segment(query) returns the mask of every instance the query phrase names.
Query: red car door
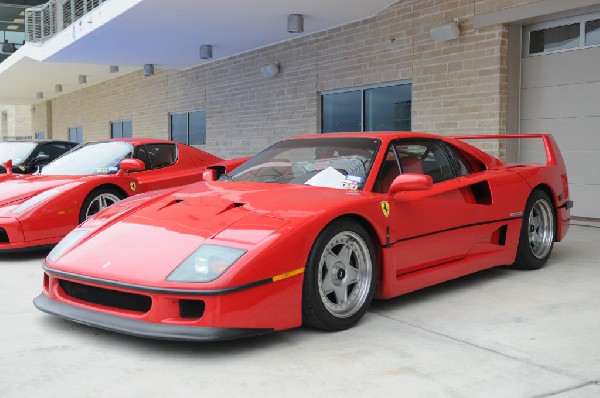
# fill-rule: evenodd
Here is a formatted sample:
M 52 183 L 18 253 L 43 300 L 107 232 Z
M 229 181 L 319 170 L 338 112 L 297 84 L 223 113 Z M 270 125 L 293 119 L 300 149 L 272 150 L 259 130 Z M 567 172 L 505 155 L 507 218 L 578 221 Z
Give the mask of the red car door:
M 481 221 L 481 206 L 477 203 L 469 177 L 461 176 L 462 172 L 454 165 L 444 144 L 437 140 L 423 139 L 424 140 L 399 141 L 392 144 L 380 172 L 375 190 L 383 193 L 388 191 L 392 180 L 401 173 L 415 173 L 431 175 L 434 186 L 429 190 L 398 193 L 393 199 L 388 195 L 381 208 L 388 206 L 389 238 L 389 250 L 393 251 L 397 276 L 460 259 L 468 254 L 474 242 L 475 234 L 473 227 Z
M 146 166 L 145 170 L 132 174 L 138 181 L 137 191 L 141 192 L 145 192 L 184 185 L 199 181 L 201 178 L 201 173 L 192 160 L 185 156 L 185 152 L 179 150 L 177 144 L 163 143 L 155 143 L 136 147 L 135 157 L 143 161 Z

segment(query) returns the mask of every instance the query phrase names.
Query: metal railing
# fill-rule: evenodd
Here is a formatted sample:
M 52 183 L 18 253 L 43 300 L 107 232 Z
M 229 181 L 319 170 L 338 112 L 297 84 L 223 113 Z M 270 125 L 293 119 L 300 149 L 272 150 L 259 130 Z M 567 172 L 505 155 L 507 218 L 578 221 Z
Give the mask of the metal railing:
M 52 0 L 40 6 L 33 7 L 25 9 L 25 27 L 26 41 L 31 42 L 40 42 L 50 38 L 67 27 L 92 10 L 108 0 Z

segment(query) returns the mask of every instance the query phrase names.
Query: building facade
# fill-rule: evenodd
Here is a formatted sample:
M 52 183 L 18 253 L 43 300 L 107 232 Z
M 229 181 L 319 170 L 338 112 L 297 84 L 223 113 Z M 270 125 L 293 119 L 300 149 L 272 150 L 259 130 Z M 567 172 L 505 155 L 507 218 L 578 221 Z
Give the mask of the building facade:
M 547 132 L 555 135 L 561 147 L 569 170 L 571 190 L 576 203 L 573 214 L 600 218 L 600 179 L 593 171 L 593 158 L 600 154 L 600 136 L 595 122 L 600 115 L 598 104 L 600 73 L 594 66 L 600 58 L 595 36 L 600 29 L 597 24 L 600 1 L 576 0 L 568 2 L 555 0 L 400 0 L 370 17 L 321 31 L 183 69 L 162 68 L 158 64 L 150 76 L 142 69 L 116 74 L 114 78 L 45 100 L 36 101 L 31 108 L 31 131 L 58 139 L 76 139 L 84 141 L 132 135 L 175 139 L 195 145 L 222 157 L 237 157 L 251 155 L 277 140 L 294 135 L 344 131 L 395 130 L 405 129 L 442 134 L 494 134 Z M 476 143 L 485 150 L 508 160 L 543 161 L 542 148 L 524 140 L 518 145 L 494 140 Z M 460 32 L 458 37 L 433 38 L 433 29 L 444 28 L 457 22 Z M 261 75 L 261 67 L 272 65 L 278 72 L 271 76 Z

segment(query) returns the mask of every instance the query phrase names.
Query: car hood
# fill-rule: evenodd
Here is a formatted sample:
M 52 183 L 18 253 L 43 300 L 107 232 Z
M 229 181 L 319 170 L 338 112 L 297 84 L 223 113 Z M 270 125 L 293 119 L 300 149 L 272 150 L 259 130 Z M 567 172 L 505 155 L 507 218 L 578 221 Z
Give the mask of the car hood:
M 86 276 L 136 284 L 158 286 L 165 285 L 165 278 L 205 241 L 251 250 L 285 227 L 289 229 L 294 223 L 304 222 L 312 217 L 344 202 L 356 200 L 361 192 L 293 185 L 236 183 L 230 182 L 210 182 L 196 184 L 157 197 L 153 196 L 137 204 L 132 200 L 133 207 L 116 212 L 116 206 L 85 223 L 81 227 L 100 225 L 84 242 L 62 256 L 50 268 Z M 318 197 L 318 201 L 306 201 L 307 196 Z M 315 191 L 307 195 L 307 190 Z
M 51 176 L 29 175 L 12 175 L 12 178 L 4 179 L 0 179 L 0 206 L 15 202 L 21 201 L 36 195 L 44 191 L 61 186 L 82 178 L 81 176 Z

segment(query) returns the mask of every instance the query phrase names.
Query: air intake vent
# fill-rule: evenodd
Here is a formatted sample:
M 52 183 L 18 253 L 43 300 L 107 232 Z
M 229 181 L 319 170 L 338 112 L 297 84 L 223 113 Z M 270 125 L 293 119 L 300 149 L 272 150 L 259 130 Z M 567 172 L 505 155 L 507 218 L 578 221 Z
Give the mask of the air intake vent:
M 60 287 L 70 297 L 86 302 L 101 305 L 107 307 L 144 313 L 149 311 L 152 303 L 150 297 L 137 294 L 123 292 L 116 290 L 101 288 L 73 282 L 65 280 L 59 280 Z
M 8 235 L 5 229 L 1 228 L 0 229 L 0 243 L 9 243 L 9 240 Z

